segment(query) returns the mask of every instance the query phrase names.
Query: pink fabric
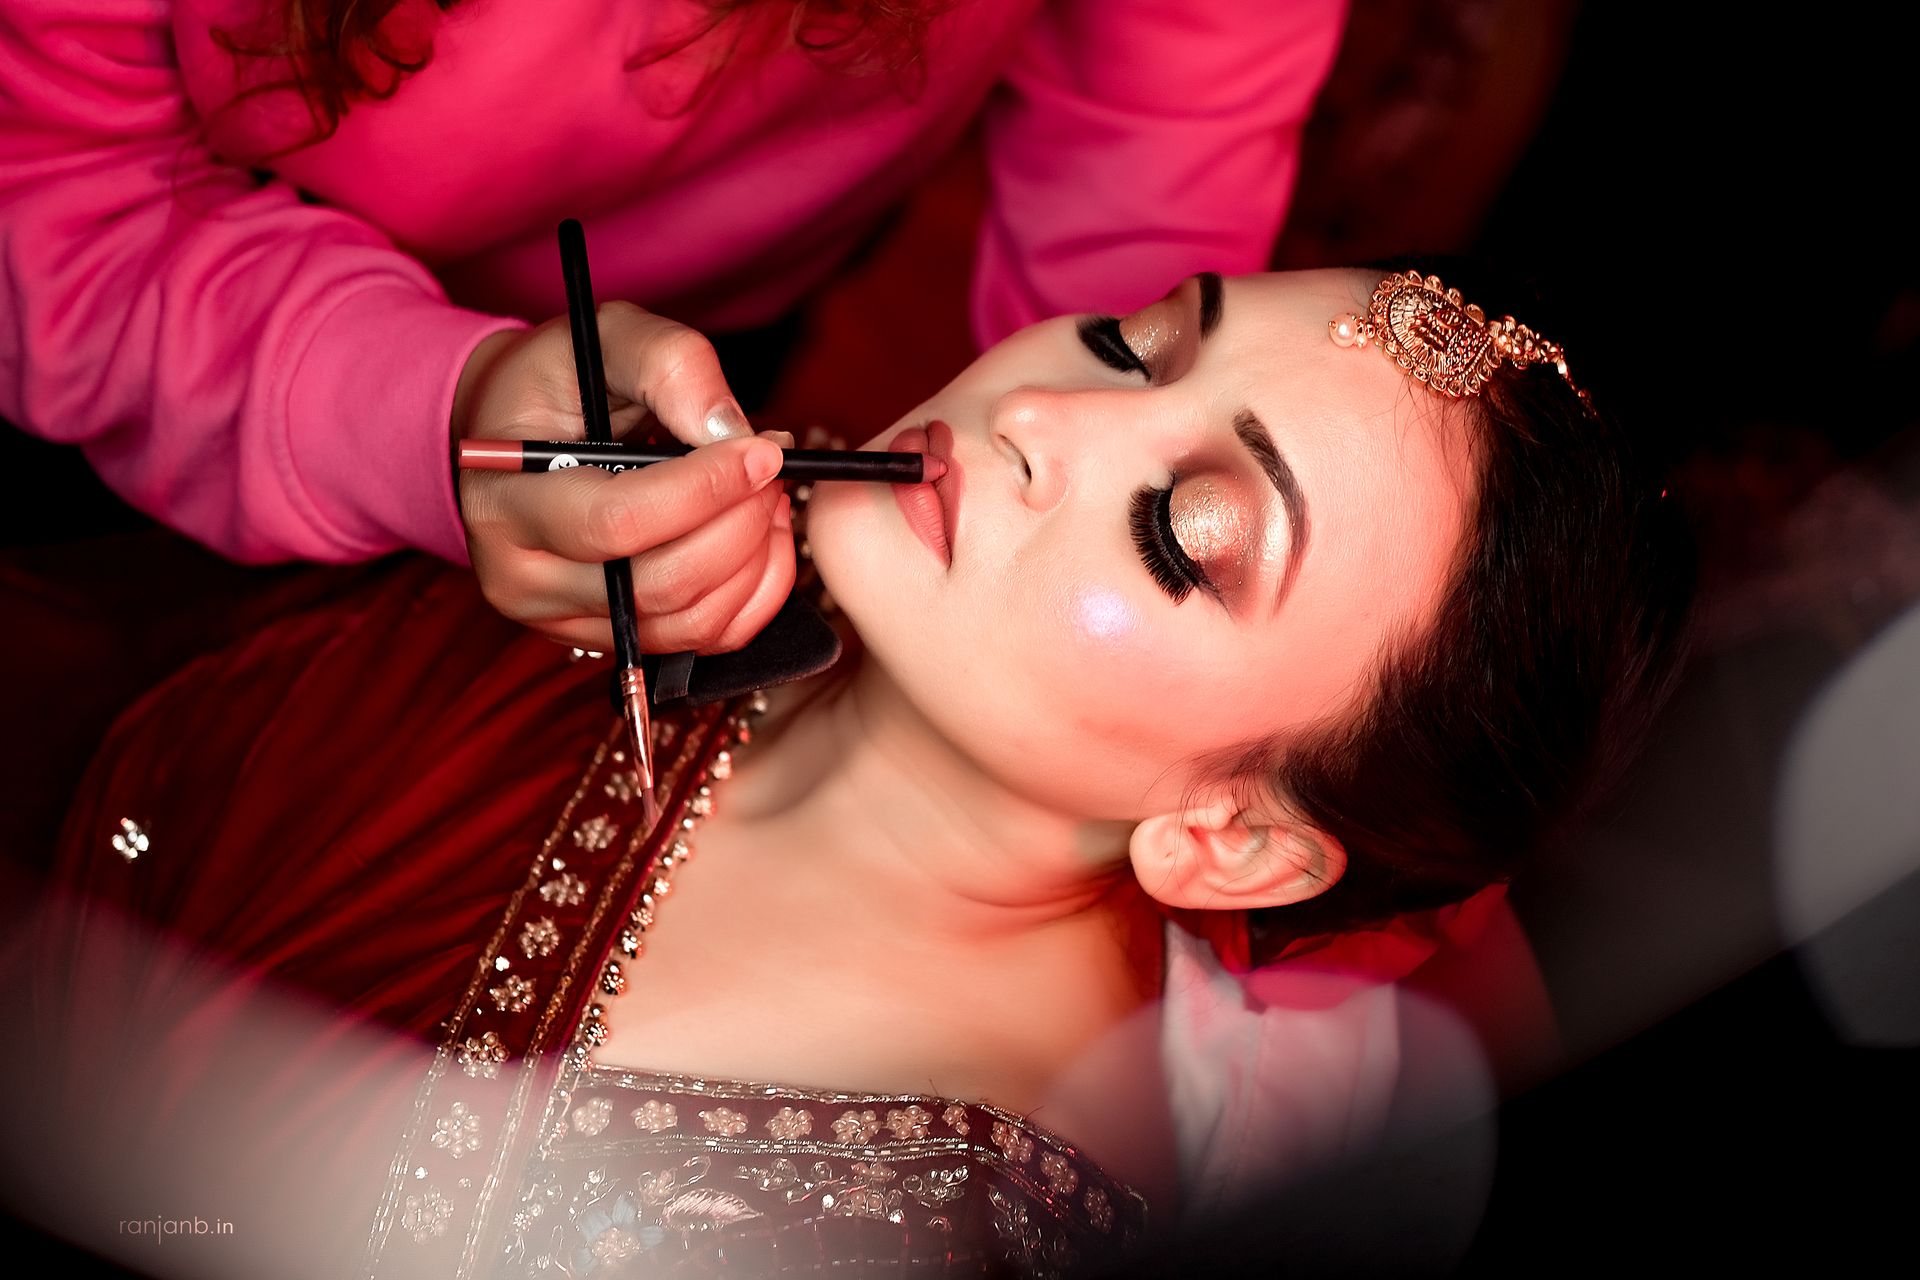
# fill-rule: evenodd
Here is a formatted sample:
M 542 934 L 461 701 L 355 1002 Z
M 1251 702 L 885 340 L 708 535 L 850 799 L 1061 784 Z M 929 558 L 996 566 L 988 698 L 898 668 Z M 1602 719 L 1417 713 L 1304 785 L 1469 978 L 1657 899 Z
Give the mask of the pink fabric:
M 1166 929 L 1166 967 L 1162 1009 L 1161 1059 L 1178 1146 L 1183 1220 L 1196 1223 L 1245 1206 L 1249 1198 L 1370 1150 L 1384 1134 L 1401 1063 L 1400 990 L 1395 981 L 1301 969 L 1291 960 L 1243 976 L 1229 970 L 1206 940 L 1171 922 Z
M 1468 947 L 1499 920 L 1517 930 L 1504 885 L 1495 884 L 1454 906 L 1399 918 L 1377 929 L 1348 933 L 1254 969 L 1248 966 L 1244 915 L 1232 912 L 1184 913 L 1168 923 L 1160 1052 L 1178 1141 L 1184 1220 L 1201 1221 L 1243 1205 L 1248 1197 L 1374 1150 L 1385 1136 L 1405 1062 L 1452 1082 L 1456 1097 L 1488 1098 L 1491 1076 L 1487 1055 L 1461 1018 L 1403 982 L 1444 947 Z M 1538 983 L 1538 967 L 1504 976 L 1511 985 Z M 1409 1045 L 1403 1023 L 1410 1008 L 1418 1034 Z M 1534 965 L 1529 952 L 1508 959 Z
M 693 94 L 722 36 L 636 71 L 624 66 L 704 11 L 691 0 L 576 0 L 533 7 L 470 0 L 436 23 L 426 0 L 406 0 L 388 28 L 431 33 L 433 62 L 386 102 L 356 103 L 332 138 L 271 161 L 264 181 L 217 156 L 261 153 L 297 141 L 305 118 L 287 96 L 255 96 L 234 110 L 235 68 L 209 31 L 246 32 L 261 0 L 7 0 L 0 28 L 0 415 L 44 437 L 82 445 L 101 476 L 135 505 L 236 559 L 354 560 L 409 546 L 465 561 L 446 457 L 451 394 L 467 355 L 486 333 L 563 311 L 552 233 L 560 217 L 581 216 L 593 245 L 596 289 L 716 331 L 770 321 L 819 281 L 952 142 L 984 102 L 995 199 L 983 234 L 973 310 L 982 343 L 1041 316 L 1076 309 L 1125 310 L 1193 270 L 1247 271 L 1263 265 L 1291 187 L 1299 129 L 1336 48 L 1341 1 L 1065 0 L 969 0 L 934 24 L 923 84 L 904 98 L 888 77 L 848 78 L 752 35 L 707 96 Z

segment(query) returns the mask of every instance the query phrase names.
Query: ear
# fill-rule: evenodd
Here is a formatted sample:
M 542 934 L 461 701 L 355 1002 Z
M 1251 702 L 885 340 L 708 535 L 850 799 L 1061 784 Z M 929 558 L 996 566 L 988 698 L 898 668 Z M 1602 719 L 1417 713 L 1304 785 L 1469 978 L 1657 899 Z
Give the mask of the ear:
M 1227 793 L 1210 800 L 1141 821 L 1130 837 L 1130 856 L 1137 879 L 1152 897 L 1169 906 L 1195 909 L 1244 910 L 1304 901 L 1328 890 L 1347 867 L 1344 848 L 1331 835 L 1274 807 L 1251 805 Z

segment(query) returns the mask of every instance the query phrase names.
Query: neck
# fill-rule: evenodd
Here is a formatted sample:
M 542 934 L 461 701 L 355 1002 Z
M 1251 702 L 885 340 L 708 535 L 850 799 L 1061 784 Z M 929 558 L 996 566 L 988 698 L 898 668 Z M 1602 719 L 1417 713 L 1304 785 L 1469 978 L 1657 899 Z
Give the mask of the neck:
M 783 866 L 814 881 L 862 884 L 861 897 L 885 903 L 887 910 L 862 916 L 925 941 L 942 937 L 970 945 L 1092 927 L 1127 943 L 1154 913 L 1131 873 L 1125 850 L 1131 823 L 1095 822 L 1039 804 L 980 767 L 925 719 L 878 664 L 868 661 L 835 686 L 781 718 L 778 705 L 764 737 L 742 752 L 726 798 L 726 818 L 762 850 L 778 850 Z

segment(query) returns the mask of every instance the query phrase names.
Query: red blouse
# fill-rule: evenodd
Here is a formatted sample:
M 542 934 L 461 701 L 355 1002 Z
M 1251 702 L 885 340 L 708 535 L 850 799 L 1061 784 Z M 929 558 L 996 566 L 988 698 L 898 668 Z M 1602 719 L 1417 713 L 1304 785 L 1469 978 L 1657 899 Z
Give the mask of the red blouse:
M 373 589 L 281 622 L 165 683 L 118 723 L 85 783 L 63 840 L 60 876 L 88 905 L 49 929 L 38 981 L 68 1089 L 56 1112 L 116 1117 L 105 1126 L 131 1146 L 161 1142 L 156 1162 L 275 1219 L 291 1214 L 318 1275 L 761 1275 L 793 1270 L 923 1267 L 954 1275 L 1055 1274 L 1110 1253 L 1144 1229 L 1145 1203 L 1058 1136 L 977 1100 L 849 1094 L 599 1068 L 590 1055 L 604 1035 L 599 1000 L 623 988 L 686 846 L 755 714 L 750 706 L 700 708 L 655 719 L 662 822 L 647 830 L 605 693 L 605 672 L 498 618 L 465 576 L 423 563 L 397 563 Z M 190 945 L 190 959 L 163 961 L 119 941 L 121 914 Z M 269 984 L 313 998 L 323 1012 L 287 1020 L 270 1006 Z

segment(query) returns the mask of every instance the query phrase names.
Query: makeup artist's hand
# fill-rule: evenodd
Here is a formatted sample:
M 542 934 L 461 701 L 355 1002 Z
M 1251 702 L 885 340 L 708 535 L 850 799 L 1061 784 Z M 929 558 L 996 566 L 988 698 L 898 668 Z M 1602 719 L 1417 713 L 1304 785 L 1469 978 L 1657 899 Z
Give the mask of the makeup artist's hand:
M 471 560 L 486 598 L 502 613 L 566 644 L 608 652 L 613 648 L 602 562 L 630 556 L 641 648 L 647 652 L 720 652 L 740 648 L 770 621 L 792 589 L 795 576 L 790 501 L 772 478 L 792 437 L 776 432 L 756 438 L 730 392 L 710 343 L 696 331 L 628 304 L 610 301 L 597 309 L 614 434 L 621 437 L 650 413 L 680 441 L 701 447 L 680 458 L 613 475 L 592 466 L 540 474 L 464 470 L 456 473 Z M 568 321 L 563 315 L 534 328 L 491 335 L 474 350 L 458 382 L 451 425 L 454 436 L 560 440 L 584 436 Z

